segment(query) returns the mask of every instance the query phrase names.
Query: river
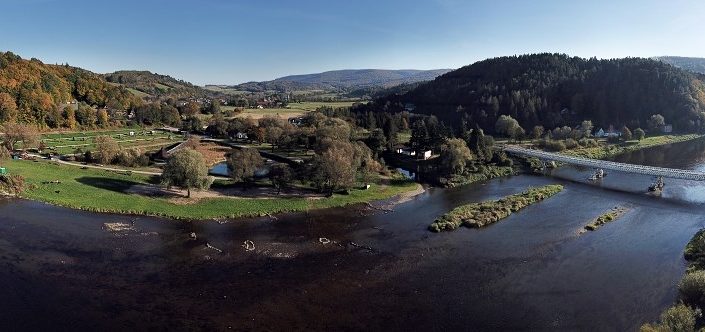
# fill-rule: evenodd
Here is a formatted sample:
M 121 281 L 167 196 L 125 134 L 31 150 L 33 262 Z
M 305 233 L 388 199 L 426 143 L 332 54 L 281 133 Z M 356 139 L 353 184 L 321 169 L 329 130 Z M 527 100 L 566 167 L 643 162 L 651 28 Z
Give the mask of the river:
M 521 175 L 453 189 L 430 189 L 421 195 L 390 210 L 355 207 L 241 220 L 185 222 L 139 217 L 86 213 L 23 200 L 0 199 L 0 283 L 0 326 L 4 330 L 404 330 L 635 330 L 644 322 L 653 321 L 676 297 L 676 284 L 686 269 L 681 251 L 692 235 L 705 224 L 701 194 L 703 187 L 694 183 L 668 181 L 662 198 L 644 194 L 652 179 L 612 172 L 600 183 L 588 183 L 589 171 L 566 167 L 554 171 L 554 177 Z M 566 190 L 484 229 L 464 229 L 438 234 L 428 232 L 426 227 L 438 216 L 458 205 L 514 194 L 531 186 L 562 182 Z M 705 142 L 697 141 L 650 149 L 616 158 L 620 161 L 696 169 L 705 168 Z M 617 205 L 633 207 L 625 216 L 592 232 L 578 234 L 589 220 Z M 109 232 L 103 224 L 116 222 L 134 225 L 133 230 Z M 249 252 L 242 246 L 245 240 L 253 241 L 255 249 Z M 321 236 L 332 242 L 323 245 Z

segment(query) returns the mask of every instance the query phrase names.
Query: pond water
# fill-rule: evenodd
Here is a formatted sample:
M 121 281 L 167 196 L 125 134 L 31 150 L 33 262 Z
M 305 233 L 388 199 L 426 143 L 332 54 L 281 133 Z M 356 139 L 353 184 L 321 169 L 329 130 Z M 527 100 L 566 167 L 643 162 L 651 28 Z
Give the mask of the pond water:
M 699 184 L 668 182 L 662 198 L 643 194 L 652 179 L 611 172 L 601 183 L 591 184 L 586 180 L 591 170 L 563 168 L 553 171 L 556 177 L 516 176 L 453 189 L 432 189 L 390 210 L 355 207 L 251 219 L 185 222 L 152 218 L 86 213 L 23 200 L 0 200 L 0 283 L 0 325 L 5 330 L 146 330 L 151 329 L 276 330 L 636 330 L 641 323 L 653 320 L 676 299 L 676 284 L 685 271 L 682 249 L 693 234 L 705 224 Z M 435 234 L 426 229 L 436 217 L 459 205 L 520 192 L 525 188 L 552 183 L 564 183 L 565 190 L 552 198 L 529 207 L 490 227 Z M 691 142 L 648 150 L 618 160 L 697 169 L 703 167 L 705 144 Z M 632 207 L 626 215 L 594 232 L 578 234 L 589 220 L 617 205 Z M 106 230 L 105 223 L 123 223 L 133 228 L 118 232 Z M 249 251 L 242 245 L 249 239 L 256 249 Z
M 230 171 L 228 167 L 227 162 L 220 162 L 211 167 L 209 171 L 209 175 L 228 177 L 230 176 Z M 269 173 L 269 168 L 273 162 L 270 160 L 266 160 L 264 166 L 260 168 L 255 171 L 255 177 L 266 177 Z

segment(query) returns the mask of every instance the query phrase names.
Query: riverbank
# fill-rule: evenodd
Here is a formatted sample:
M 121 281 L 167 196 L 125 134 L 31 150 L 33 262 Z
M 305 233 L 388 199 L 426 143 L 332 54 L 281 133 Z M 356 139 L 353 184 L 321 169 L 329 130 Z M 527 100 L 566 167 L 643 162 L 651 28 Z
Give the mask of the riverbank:
M 290 198 L 272 198 L 224 197 L 202 198 L 184 205 L 183 198 L 177 199 L 167 197 L 143 195 L 129 192 L 134 186 L 156 186 L 158 179 L 154 176 L 77 167 L 44 161 L 11 160 L 3 163 L 12 174 L 23 175 L 29 187 L 21 194 L 22 198 L 44 202 L 60 206 L 94 212 L 157 216 L 175 219 L 189 219 L 196 220 L 261 216 L 287 212 L 298 212 L 316 209 L 329 208 L 389 199 L 410 192 L 418 191 L 419 184 L 409 181 L 395 180 L 383 185 L 372 185 L 368 190 L 354 189 L 347 195 L 337 194 L 323 198 L 308 198 L 304 197 Z
M 436 232 L 454 230 L 463 225 L 474 228 L 483 227 L 496 222 L 507 217 L 513 213 L 544 199 L 552 196 L 563 190 L 563 185 L 548 185 L 529 189 L 523 193 L 507 196 L 498 200 L 467 204 L 454 209 L 437 219 L 429 226 L 429 230 Z
M 565 150 L 559 153 L 566 155 L 595 159 L 606 159 L 621 154 L 661 145 L 665 145 L 670 144 L 688 141 L 704 137 L 705 135 L 699 134 L 683 134 L 681 135 L 667 135 L 647 137 L 639 141 L 632 141 L 616 144 L 609 143 L 605 145 L 601 145 L 596 147 L 586 147 L 569 150 Z
M 640 330 L 645 332 L 672 331 L 681 331 L 685 332 L 696 331 L 702 331 L 705 326 L 705 324 L 702 320 L 702 310 L 705 309 L 705 266 L 703 263 L 703 257 L 705 257 L 705 229 L 700 229 L 691 239 L 686 246 L 684 253 L 684 257 L 688 264 L 688 268 L 686 273 L 678 284 L 679 302 L 663 311 L 660 318 L 660 322 L 651 324 L 644 324 Z
M 515 175 L 516 173 L 512 166 L 481 165 L 483 166 L 475 172 L 471 172 L 461 175 L 454 175 L 446 179 L 444 178 L 439 182 L 442 187 L 447 188 L 452 188 L 467 185 L 478 182 L 489 180 L 500 177 Z

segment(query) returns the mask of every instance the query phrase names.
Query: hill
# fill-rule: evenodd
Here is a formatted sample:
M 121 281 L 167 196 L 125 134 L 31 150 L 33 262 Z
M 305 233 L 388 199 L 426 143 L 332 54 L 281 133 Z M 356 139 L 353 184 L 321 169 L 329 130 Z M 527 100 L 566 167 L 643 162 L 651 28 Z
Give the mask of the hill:
M 176 98 L 193 97 L 203 97 L 214 93 L 185 81 L 176 79 L 167 75 L 162 75 L 145 71 L 131 71 L 125 70 L 103 75 L 108 82 L 121 85 L 129 89 L 134 93 L 142 97 L 172 97 Z
M 26 60 L 10 52 L 0 52 L 0 123 L 15 120 L 38 124 L 42 126 L 58 127 L 64 121 L 62 111 L 67 103 L 75 100 L 93 106 L 120 109 L 126 109 L 141 102 L 133 94 L 123 87 L 115 86 L 108 83 L 99 75 L 83 69 L 64 65 L 47 65 L 36 59 Z
M 652 58 L 672 65 L 679 68 L 691 71 L 696 73 L 705 74 L 705 58 L 689 57 L 667 56 L 660 56 Z
M 648 118 L 654 114 L 660 114 L 678 130 L 702 130 L 705 125 L 705 85 L 691 73 L 652 59 L 632 58 L 606 60 L 586 59 L 559 54 L 542 54 L 502 57 L 484 60 L 447 73 L 404 94 L 386 96 L 364 106 L 362 110 L 399 112 L 413 104 L 416 113 L 432 114 L 457 128 L 462 122 L 479 124 L 485 130 L 493 132 L 495 123 L 500 115 L 511 115 L 528 131 L 535 125 L 542 125 L 548 128 L 565 125 L 574 126 L 585 120 L 592 120 L 595 125 L 603 127 L 627 125 L 632 128 L 646 127 Z
M 303 91 L 318 90 L 334 92 L 345 92 L 365 88 L 388 88 L 400 85 L 431 80 L 440 75 L 449 71 L 449 69 L 429 70 L 395 70 L 364 69 L 360 70 L 339 70 L 313 74 L 284 76 L 271 81 L 243 83 L 232 87 L 238 90 L 252 92 L 275 91 L 280 92 Z

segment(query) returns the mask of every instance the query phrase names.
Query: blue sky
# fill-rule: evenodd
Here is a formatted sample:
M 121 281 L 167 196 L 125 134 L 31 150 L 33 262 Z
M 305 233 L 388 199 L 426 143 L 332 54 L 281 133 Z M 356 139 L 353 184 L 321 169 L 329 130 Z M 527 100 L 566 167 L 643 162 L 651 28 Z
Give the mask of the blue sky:
M 406 69 L 457 68 L 489 57 L 549 51 L 587 57 L 607 58 L 633 56 L 675 55 L 705 57 L 705 1 L 665 1 L 661 0 L 623 1 L 546 1 L 515 0 L 473 1 L 447 0 L 360 0 L 350 1 L 318 0 L 277 1 L 269 0 L 117 0 L 113 1 L 53 0 L 0 0 L 0 50 L 10 50 L 26 58 L 36 57 L 47 63 L 67 63 L 102 73 L 122 69 L 144 69 L 201 84 L 227 84 L 329 70 L 369 68 Z

